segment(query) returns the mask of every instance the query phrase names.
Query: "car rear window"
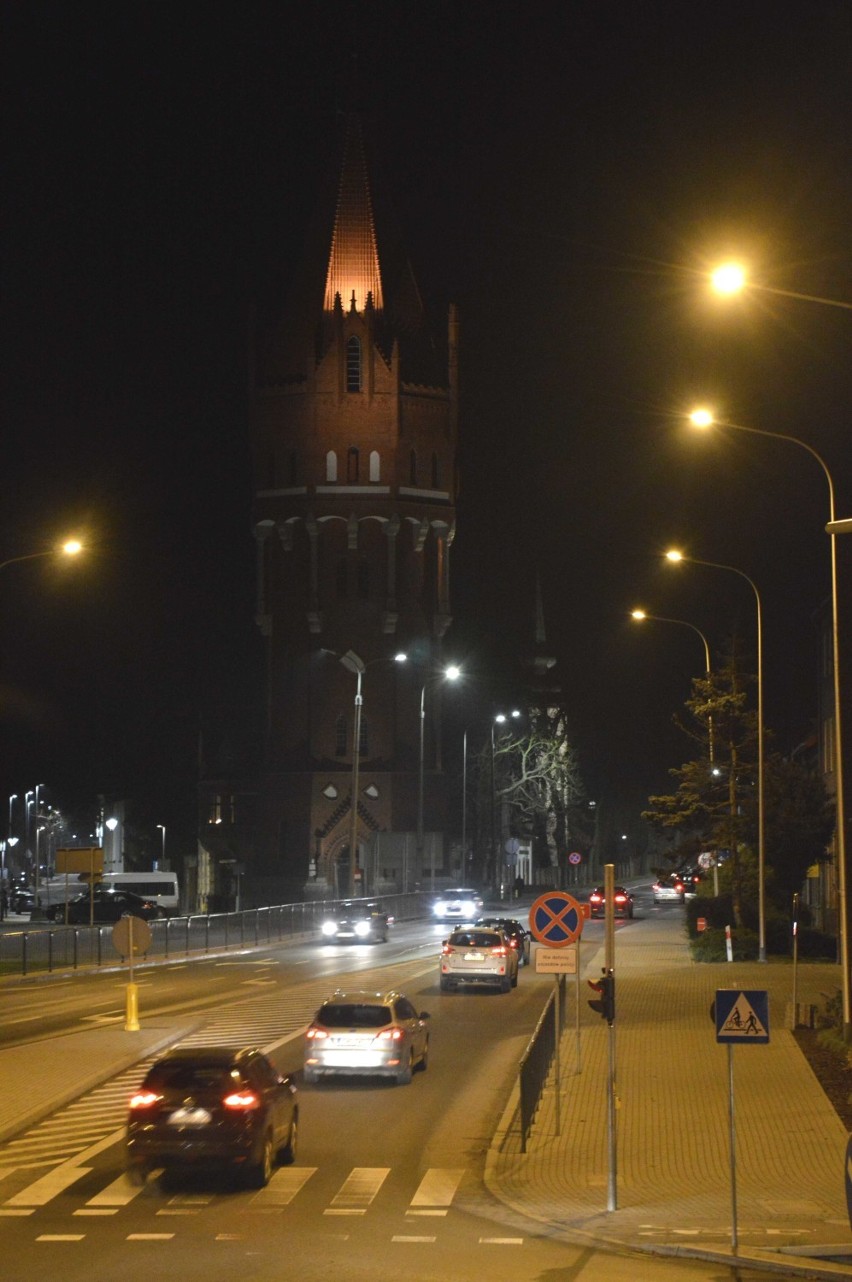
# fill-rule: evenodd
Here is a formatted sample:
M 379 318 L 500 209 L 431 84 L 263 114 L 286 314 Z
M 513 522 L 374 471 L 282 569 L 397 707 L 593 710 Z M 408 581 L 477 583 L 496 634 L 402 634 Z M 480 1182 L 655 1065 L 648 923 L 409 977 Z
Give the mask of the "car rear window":
M 461 947 L 489 948 L 498 945 L 500 941 L 499 935 L 493 931 L 463 931 L 454 932 L 449 941 L 451 945 Z
M 392 1022 L 392 1013 L 389 1007 L 382 1005 L 328 1003 L 321 1007 L 317 1015 L 317 1022 L 327 1027 L 378 1028 Z
M 203 1091 L 233 1089 L 234 1084 L 243 1080 L 238 1069 L 231 1069 L 225 1065 L 200 1063 L 196 1064 L 165 1064 L 153 1067 L 146 1080 L 146 1086 L 159 1093 L 175 1091 Z

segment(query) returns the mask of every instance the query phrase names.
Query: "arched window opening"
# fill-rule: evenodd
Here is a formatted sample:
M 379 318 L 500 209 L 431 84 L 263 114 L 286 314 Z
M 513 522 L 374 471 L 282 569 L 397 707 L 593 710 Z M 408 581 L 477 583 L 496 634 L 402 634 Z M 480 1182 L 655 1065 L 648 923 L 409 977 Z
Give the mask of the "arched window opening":
M 326 480 L 329 482 L 337 482 L 337 456 L 335 451 L 328 451 L 326 457 Z
M 354 335 L 349 338 L 346 347 L 346 392 L 355 393 L 362 391 L 362 349 L 360 339 Z
M 348 565 L 347 558 L 343 557 L 338 561 L 336 573 L 336 585 L 337 595 L 339 599 L 345 599 L 348 595 Z
M 347 723 L 345 715 L 341 714 L 336 718 L 336 740 L 335 755 L 339 757 L 345 757 L 347 752 Z
M 348 451 L 347 460 L 347 481 L 351 484 L 357 484 L 359 479 L 359 451 L 357 447 L 350 447 Z
M 380 456 L 378 451 L 371 451 L 369 461 L 369 478 L 370 482 L 380 482 Z
M 417 456 L 415 450 L 411 450 L 409 464 L 409 484 L 416 487 L 417 481 Z
M 368 599 L 370 594 L 370 573 L 369 564 L 366 558 L 359 558 L 357 570 L 357 594 L 360 599 Z
M 431 462 L 432 484 L 433 489 L 440 489 L 440 465 L 438 455 L 437 453 L 433 452 Z

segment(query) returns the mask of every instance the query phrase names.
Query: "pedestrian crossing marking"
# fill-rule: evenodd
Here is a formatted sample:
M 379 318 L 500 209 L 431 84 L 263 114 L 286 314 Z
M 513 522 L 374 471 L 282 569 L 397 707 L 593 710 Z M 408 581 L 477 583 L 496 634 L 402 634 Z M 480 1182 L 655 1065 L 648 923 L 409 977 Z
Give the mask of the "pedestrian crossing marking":
M 95 1208 L 117 1208 L 128 1205 L 134 1198 L 138 1197 L 142 1190 L 142 1185 L 133 1185 L 125 1172 L 119 1178 L 115 1180 L 99 1193 L 88 1200 L 85 1206 Z
M 327 1208 L 325 1214 L 362 1214 L 373 1201 L 390 1172 L 390 1168 L 371 1168 L 357 1167 L 352 1170 L 339 1191 L 332 1200 L 331 1208 Z
M 317 1172 L 317 1167 L 287 1167 L 275 1171 L 271 1180 L 265 1189 L 261 1190 L 252 1198 L 251 1209 L 260 1209 L 289 1205 L 308 1181 Z
M 6 1201 L 5 1206 L 26 1206 L 33 1207 L 46 1205 L 50 1201 L 84 1176 L 90 1174 L 93 1168 L 74 1166 L 58 1167 Z
M 442 1208 L 450 1204 L 465 1173 L 464 1169 L 450 1169 L 434 1168 L 429 1170 L 423 1178 L 410 1204 L 411 1208 Z
M 740 992 L 720 1031 L 728 1035 L 736 1035 L 745 1038 L 750 1036 L 767 1037 L 767 1032 L 744 993 Z

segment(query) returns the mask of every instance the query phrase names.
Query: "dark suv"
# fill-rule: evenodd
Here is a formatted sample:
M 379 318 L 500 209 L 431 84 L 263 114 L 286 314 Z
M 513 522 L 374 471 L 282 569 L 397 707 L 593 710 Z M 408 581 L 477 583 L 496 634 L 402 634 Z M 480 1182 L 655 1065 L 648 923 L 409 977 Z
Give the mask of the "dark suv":
M 275 1161 L 291 1163 L 296 1157 L 298 1110 L 295 1085 L 257 1048 L 191 1047 L 173 1049 L 150 1068 L 140 1088 L 130 1099 L 126 1138 L 127 1172 L 137 1182 L 143 1182 L 153 1169 L 197 1168 L 215 1170 L 222 1168 L 237 1170 L 252 1187 L 262 1188 L 269 1182 Z
M 330 940 L 360 942 L 387 942 L 390 919 L 378 901 L 344 901 L 322 921 L 321 932 L 324 938 Z

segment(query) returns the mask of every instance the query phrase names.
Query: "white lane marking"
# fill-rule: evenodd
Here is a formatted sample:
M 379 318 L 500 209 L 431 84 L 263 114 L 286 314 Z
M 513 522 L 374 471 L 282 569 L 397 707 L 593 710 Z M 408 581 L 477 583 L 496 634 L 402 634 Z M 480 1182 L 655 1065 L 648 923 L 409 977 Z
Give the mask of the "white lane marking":
M 36 1236 L 36 1241 L 43 1242 L 78 1242 L 84 1240 L 86 1234 L 79 1234 L 75 1235 L 69 1234 L 44 1234 Z
M 434 1243 L 437 1239 L 433 1236 L 417 1236 L 393 1235 L 391 1241 L 399 1243 L 410 1243 L 414 1244 L 429 1243 Z
M 175 1233 L 135 1233 L 127 1235 L 126 1241 L 170 1241 L 175 1237 Z
M 478 1239 L 480 1244 L 515 1245 L 522 1245 L 525 1239 L 521 1238 L 487 1237 L 482 1237 Z
M 143 1188 L 141 1184 L 134 1185 L 125 1172 L 97 1194 L 88 1200 L 86 1204 L 87 1207 L 111 1207 L 116 1208 L 125 1206 L 139 1196 Z

